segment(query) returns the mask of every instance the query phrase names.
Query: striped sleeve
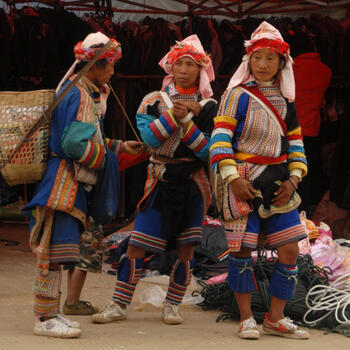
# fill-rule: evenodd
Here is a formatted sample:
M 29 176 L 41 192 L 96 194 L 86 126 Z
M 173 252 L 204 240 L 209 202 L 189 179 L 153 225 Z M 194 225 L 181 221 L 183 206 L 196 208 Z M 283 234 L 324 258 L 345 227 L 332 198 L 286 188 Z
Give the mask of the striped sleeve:
M 67 157 L 72 159 L 85 165 L 91 169 L 99 171 L 104 167 L 105 159 L 105 149 L 104 144 L 95 143 L 91 140 L 96 131 L 96 127 L 92 124 L 78 121 L 73 121 L 64 130 L 61 140 L 61 146 L 63 151 Z
M 302 177 L 307 174 L 307 162 L 305 154 L 300 126 L 288 132 L 287 131 L 288 149 L 288 165 L 289 171 L 296 169 L 302 170 Z
M 204 161 L 207 161 L 208 157 L 210 140 L 210 136 L 208 134 L 207 136 L 199 129 L 195 123 L 191 120 L 187 129 L 182 136 L 181 141 L 190 149 L 194 152 L 197 157 Z
M 156 102 L 160 100 L 160 96 L 159 92 L 154 92 L 145 96 L 138 109 L 136 117 L 137 125 L 143 140 L 146 144 L 154 148 L 158 147 L 174 133 L 179 127 L 178 123 L 173 116 L 171 111 L 169 110 L 165 112 L 160 116 L 156 116 L 148 114 L 148 106 L 154 106 Z
M 143 114 L 139 113 L 136 116 L 137 126 L 143 140 L 146 144 L 154 148 L 158 147 L 167 139 L 178 129 L 178 124 L 174 119 L 170 111 L 166 112 L 158 118 L 147 114 Z
M 239 99 L 242 93 L 239 89 L 232 89 L 226 91 L 222 97 L 217 117 L 214 118 L 214 128 L 211 137 L 209 153 L 210 151 L 210 163 L 214 172 L 215 172 L 218 166 L 229 165 L 236 165 L 232 144 L 232 140 L 238 121 L 238 116 L 237 114 Z
M 294 103 L 288 103 L 288 111 L 286 119 L 287 129 L 287 133 L 286 137 L 288 142 L 288 168 L 291 173 L 295 169 L 300 169 L 303 177 L 307 174 L 307 162 L 305 154 L 301 129 L 297 117 L 295 105 Z
M 78 159 L 78 162 L 85 165 L 89 168 L 98 171 L 102 170 L 104 166 L 105 162 L 105 151 L 104 146 L 98 143 L 89 140 L 87 143 L 86 149 L 84 153 L 80 159 Z

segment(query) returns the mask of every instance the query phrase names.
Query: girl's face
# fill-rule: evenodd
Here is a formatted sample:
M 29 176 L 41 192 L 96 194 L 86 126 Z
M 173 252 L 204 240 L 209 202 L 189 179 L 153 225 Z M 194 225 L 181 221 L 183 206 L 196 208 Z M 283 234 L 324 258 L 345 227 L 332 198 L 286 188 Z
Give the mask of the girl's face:
M 265 82 L 271 81 L 277 73 L 280 67 L 280 58 L 277 52 L 272 51 L 268 48 L 264 48 L 254 52 L 251 56 L 250 63 L 250 67 L 253 74 L 256 80 L 260 81 Z
M 195 87 L 199 75 L 200 67 L 194 60 L 186 56 L 179 59 L 173 66 L 173 72 L 176 85 L 182 88 L 190 88 Z
M 97 87 L 100 87 L 109 82 L 111 78 L 114 74 L 114 64 L 110 63 L 107 62 L 105 67 L 104 68 L 100 68 L 95 65 L 92 67 L 95 67 L 95 80 L 94 82 Z

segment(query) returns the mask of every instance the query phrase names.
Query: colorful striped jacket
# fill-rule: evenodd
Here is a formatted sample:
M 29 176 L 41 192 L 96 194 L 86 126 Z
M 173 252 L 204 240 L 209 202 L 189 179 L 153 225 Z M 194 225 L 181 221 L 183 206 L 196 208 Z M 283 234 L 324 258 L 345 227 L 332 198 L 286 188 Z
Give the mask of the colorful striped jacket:
M 210 136 L 213 126 L 213 119 L 217 111 L 217 104 L 215 100 L 209 101 L 202 110 L 199 116 L 193 118 L 188 127 L 187 130 L 183 130 L 172 114 L 158 90 L 145 96 L 141 103 L 136 115 L 137 125 L 143 140 L 153 151 L 155 155 L 170 158 L 194 158 L 204 163 L 199 170 L 192 177 L 201 192 L 204 203 L 204 210 L 206 211 L 210 202 L 210 191 L 209 182 L 203 170 L 208 161 Z M 145 193 L 139 204 L 139 209 L 141 209 L 146 205 L 151 194 L 155 188 L 159 178 L 155 175 L 154 164 L 150 163 L 148 171 L 148 178 L 145 187 Z M 189 100 L 200 101 L 201 98 L 198 91 L 193 94 L 180 94 L 173 84 L 167 87 L 166 92 L 172 101 L 179 100 Z
M 300 126 L 297 117 L 295 105 L 285 100 L 281 94 L 278 83 L 268 86 L 260 86 L 253 82 L 246 85 L 258 87 L 260 91 L 275 108 L 286 125 L 286 133 L 281 132 L 281 125 L 269 115 L 260 103 L 245 92 L 242 88 L 238 87 L 225 91 L 221 101 L 218 114 L 214 121 L 214 128 L 211 139 L 210 148 L 210 159 L 213 172 L 226 168 L 227 177 L 236 173 L 237 161 L 244 161 L 249 163 L 249 179 L 254 180 L 265 170 L 268 165 L 286 163 L 290 173 L 301 177 L 307 174 L 307 163 L 304 150 Z

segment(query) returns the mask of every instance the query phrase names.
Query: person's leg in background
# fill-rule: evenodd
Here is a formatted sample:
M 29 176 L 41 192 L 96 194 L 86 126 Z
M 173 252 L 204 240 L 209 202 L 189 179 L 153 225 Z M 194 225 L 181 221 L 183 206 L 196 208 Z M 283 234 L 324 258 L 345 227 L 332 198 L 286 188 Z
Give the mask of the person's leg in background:
M 88 228 L 81 234 L 80 251 L 80 262 L 68 270 L 67 282 L 67 296 L 63 308 L 63 313 L 67 315 L 91 315 L 99 311 L 88 301 L 80 300 L 81 293 L 86 279 L 87 272 L 101 273 L 102 269 L 103 250 L 102 243 L 103 233 L 101 225 L 98 225 L 93 222 L 90 222 Z

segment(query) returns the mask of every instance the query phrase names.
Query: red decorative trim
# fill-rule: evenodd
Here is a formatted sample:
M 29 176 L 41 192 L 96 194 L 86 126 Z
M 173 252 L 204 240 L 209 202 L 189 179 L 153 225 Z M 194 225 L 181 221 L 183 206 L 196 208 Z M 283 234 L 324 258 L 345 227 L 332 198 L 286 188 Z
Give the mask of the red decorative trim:
M 82 161 L 82 164 L 86 164 L 90 162 L 93 154 L 94 152 L 95 145 L 94 144 L 90 139 L 88 142 L 90 145 L 90 149 L 89 153 L 85 159 L 86 160 Z
M 200 143 L 194 150 L 193 148 L 193 152 L 199 152 L 208 142 L 206 138 L 204 136 L 204 138 Z
M 233 125 L 229 123 L 225 122 L 217 122 L 216 124 L 215 122 L 215 126 L 214 130 L 219 128 L 223 128 L 228 129 L 233 132 L 234 131 L 236 127 Z
M 287 136 L 287 139 L 288 141 L 293 140 L 302 140 L 303 138 L 301 134 L 294 134 L 296 135 L 291 135 Z
M 194 123 L 191 128 L 187 134 L 183 139 L 183 143 L 184 141 L 185 143 L 191 138 L 198 128 L 197 127 Z
M 226 159 L 230 159 L 234 160 L 234 159 L 233 155 L 229 154 L 218 154 L 220 155 L 216 155 L 211 158 L 211 164 L 213 164 L 217 162 L 221 162 L 219 161 Z
M 159 141 L 163 142 L 165 138 L 164 137 L 161 133 L 157 127 L 154 123 L 153 121 L 150 125 L 149 124 L 151 130 Z
M 279 122 L 282 128 L 285 135 L 287 134 L 287 127 L 284 121 L 276 109 L 265 96 L 258 88 L 254 86 L 254 87 L 241 86 L 242 88 L 247 90 L 256 96 L 263 102 L 264 102 L 267 107 L 270 108 L 275 115 Z
M 265 48 L 270 48 L 271 51 L 274 50 L 278 53 L 282 55 L 288 53 L 290 48 L 289 44 L 279 39 L 272 40 L 272 39 L 263 38 L 255 42 L 250 46 L 249 45 L 246 49 L 246 54 L 250 54 L 257 50 Z
M 175 86 L 175 87 L 181 95 L 191 95 L 195 94 L 198 90 L 198 87 L 197 86 L 189 88 L 182 88 L 176 85 Z
M 245 159 L 244 160 L 244 161 L 249 162 L 256 164 L 279 164 L 287 160 L 287 154 L 285 154 L 281 156 L 276 158 L 260 156 L 253 156 L 252 154 L 252 157 Z

